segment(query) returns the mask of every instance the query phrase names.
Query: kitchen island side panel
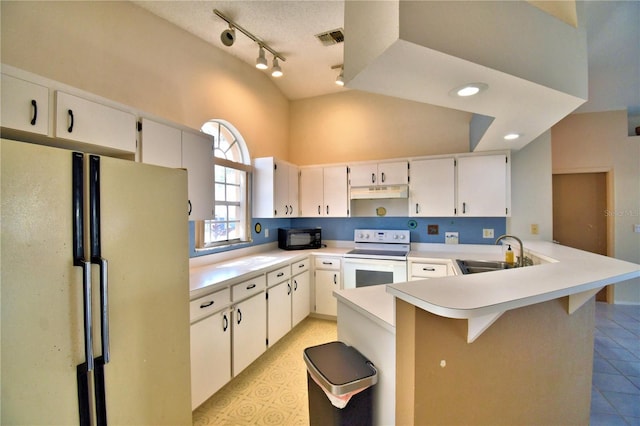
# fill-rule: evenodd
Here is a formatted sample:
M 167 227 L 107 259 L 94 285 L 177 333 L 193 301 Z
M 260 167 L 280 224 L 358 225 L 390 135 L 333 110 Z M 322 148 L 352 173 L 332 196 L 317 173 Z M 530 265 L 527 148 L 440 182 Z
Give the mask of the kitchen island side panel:
M 595 315 L 595 303 L 593 298 L 570 316 L 567 312 L 568 297 L 508 311 L 473 343 L 466 343 L 467 320 L 445 318 L 427 312 L 400 300 L 396 302 L 397 360 L 397 419 L 400 424 L 436 424 L 460 425 L 465 424 L 521 425 L 532 424 L 589 424 Z M 400 385 L 414 383 L 414 386 Z M 406 368 L 412 364 L 416 368 Z

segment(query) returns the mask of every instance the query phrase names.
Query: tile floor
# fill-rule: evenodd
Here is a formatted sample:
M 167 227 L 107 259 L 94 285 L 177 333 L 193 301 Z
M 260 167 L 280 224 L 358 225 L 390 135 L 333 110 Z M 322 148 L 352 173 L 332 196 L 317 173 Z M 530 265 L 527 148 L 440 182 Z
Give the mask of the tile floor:
M 596 303 L 596 316 L 591 411 L 591 426 L 607 425 L 606 426 L 628 425 L 640 426 L 640 306 L 622 305 L 611 305 L 603 303 Z

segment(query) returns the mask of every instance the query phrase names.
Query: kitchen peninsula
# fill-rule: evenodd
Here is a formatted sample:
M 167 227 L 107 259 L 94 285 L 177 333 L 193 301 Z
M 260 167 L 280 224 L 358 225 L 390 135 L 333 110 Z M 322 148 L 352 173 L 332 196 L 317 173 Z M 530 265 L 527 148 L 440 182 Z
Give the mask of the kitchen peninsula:
M 535 266 L 479 274 L 451 276 L 369 288 L 335 291 L 338 301 L 338 338 L 356 347 L 379 367 L 380 379 L 374 400 L 379 425 L 390 420 L 396 424 L 588 424 L 590 407 L 594 320 L 594 295 L 603 286 L 640 277 L 640 265 L 545 242 L 525 242 L 525 252 L 537 260 Z M 466 252 L 411 252 L 409 258 L 473 258 L 472 245 Z M 474 258 L 488 260 L 499 259 L 501 252 L 486 248 Z M 394 413 L 389 414 L 389 401 L 395 401 Z M 394 341 L 395 352 L 385 348 Z M 373 337 L 358 337 L 371 330 Z M 389 373 L 390 364 L 396 367 Z

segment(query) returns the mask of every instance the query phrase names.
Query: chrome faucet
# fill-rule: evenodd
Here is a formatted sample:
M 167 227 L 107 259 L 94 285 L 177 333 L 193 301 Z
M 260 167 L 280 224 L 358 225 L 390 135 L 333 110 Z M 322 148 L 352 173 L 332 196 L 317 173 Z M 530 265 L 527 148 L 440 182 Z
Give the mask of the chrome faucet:
M 495 242 L 496 246 L 501 240 L 508 238 L 511 238 L 516 240 L 519 244 L 520 248 L 520 256 L 517 257 L 518 261 L 518 267 L 523 267 L 524 265 L 524 253 L 523 244 L 521 240 L 519 238 L 512 235 L 505 234 L 497 238 Z

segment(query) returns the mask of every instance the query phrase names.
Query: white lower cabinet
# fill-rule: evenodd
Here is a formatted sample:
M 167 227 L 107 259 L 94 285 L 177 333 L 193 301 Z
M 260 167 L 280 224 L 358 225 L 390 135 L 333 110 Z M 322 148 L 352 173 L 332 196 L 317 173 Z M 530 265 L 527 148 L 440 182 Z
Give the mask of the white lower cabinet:
M 293 276 L 291 280 L 292 284 L 292 290 L 291 327 L 293 328 L 310 314 L 311 308 L 311 296 L 310 275 L 309 264 L 311 259 L 307 258 L 291 265 L 292 274 Z
M 337 257 L 328 257 L 320 256 L 315 258 L 315 313 L 324 315 L 337 316 L 337 301 L 332 292 L 341 288 L 341 272 L 340 274 L 341 260 Z
M 191 385 L 192 409 L 196 408 L 228 382 L 231 378 L 231 334 L 230 311 L 226 309 L 191 325 Z
M 267 331 L 268 345 L 272 346 L 286 334 L 291 330 L 292 285 L 290 279 L 290 266 L 289 265 L 267 273 Z
M 241 372 L 256 359 L 266 350 L 267 332 L 267 328 L 265 324 L 267 306 L 264 289 L 264 276 L 260 276 L 253 280 L 234 286 L 232 292 L 234 301 L 236 298 L 236 287 L 240 287 L 241 294 L 255 290 L 260 292 L 238 303 L 234 303 L 232 343 L 233 369 L 233 377 L 237 376 Z

